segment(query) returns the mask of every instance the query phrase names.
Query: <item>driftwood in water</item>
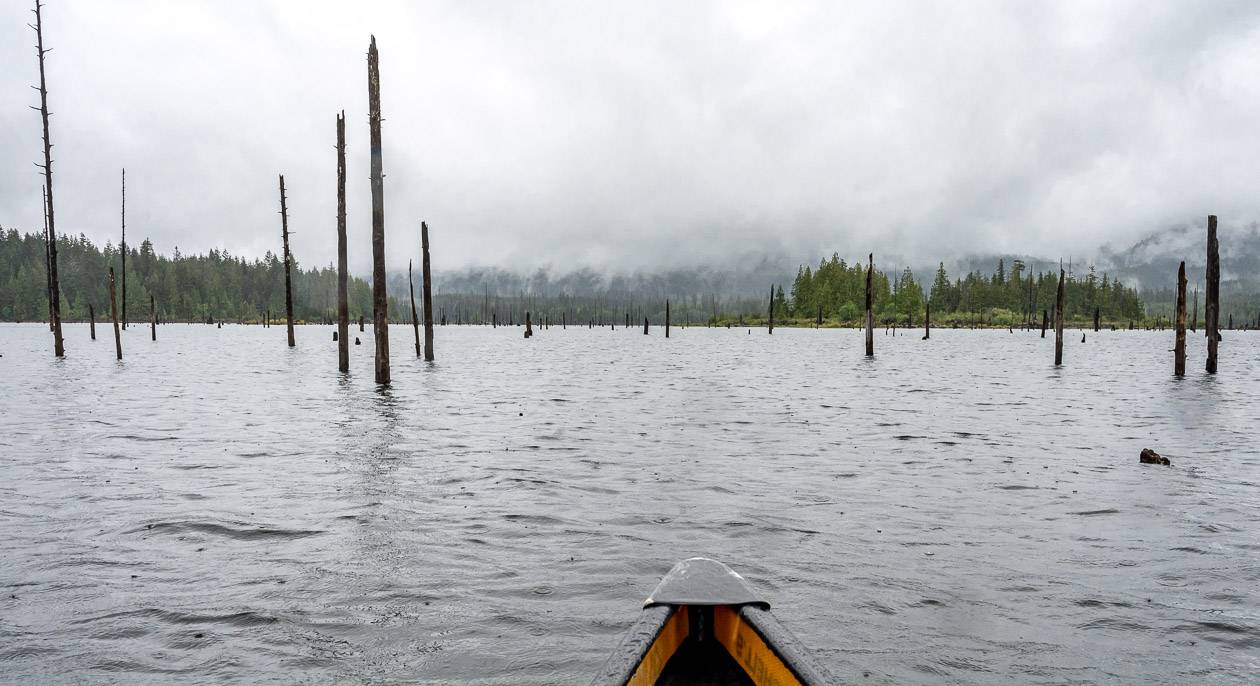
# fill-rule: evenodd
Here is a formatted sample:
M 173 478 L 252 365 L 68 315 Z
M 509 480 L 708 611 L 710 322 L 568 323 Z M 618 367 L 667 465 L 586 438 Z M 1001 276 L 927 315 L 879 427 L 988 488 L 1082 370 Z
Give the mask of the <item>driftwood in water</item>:
M 379 384 L 390 384 L 390 371 L 388 337 L 388 328 L 385 256 L 385 237 L 383 195 L 383 167 L 381 133 L 381 110 L 380 106 L 378 53 L 374 36 L 371 36 L 368 54 L 368 85 L 370 141 L 370 182 L 372 202 L 373 295 L 373 305 L 375 348 L 375 381 Z
M 1185 273 L 1185 263 L 1183 260 L 1179 265 L 1177 281 L 1176 321 L 1174 372 L 1175 376 L 1184 376 L 1185 372 L 1186 340 L 1186 289 L 1187 281 Z
M 280 201 L 282 220 L 283 257 L 285 273 L 285 295 L 287 338 L 289 348 L 295 345 L 292 298 L 291 275 L 291 262 L 289 244 L 289 234 L 287 226 L 287 209 L 284 177 L 281 173 L 279 177 Z
M 150 297 L 150 314 L 151 336 L 151 341 L 156 341 L 156 322 L 157 324 L 155 305 L 155 300 L 153 294 Z
M 527 310 L 525 314 L 525 325 L 524 338 L 527 339 L 531 338 L 533 334 L 532 327 L 531 312 Z
M 117 360 L 122 360 L 122 354 L 121 337 L 118 316 L 118 310 L 116 300 L 115 277 L 113 266 L 109 268 L 108 288 L 110 299 L 111 321 L 112 319 L 116 348 L 116 356 Z
M 52 164 L 48 106 L 44 59 L 48 51 L 44 47 L 42 37 L 42 2 L 36 0 L 35 9 L 36 22 L 34 26 L 37 36 L 37 52 L 39 64 L 40 80 L 38 90 L 40 94 L 40 109 L 42 120 L 44 159 L 43 168 L 45 179 L 48 255 L 48 277 L 51 282 L 52 320 L 54 339 L 54 352 L 56 357 L 64 357 L 64 344 L 61 320 L 60 288 L 58 274 L 58 264 L 53 195 L 53 168 Z
M 1205 306 L 1205 328 L 1208 340 L 1208 352 L 1206 364 L 1206 371 L 1213 374 L 1217 372 L 1217 359 L 1219 335 L 1219 284 L 1220 280 L 1219 249 L 1217 234 L 1217 217 L 1211 214 L 1208 218 L 1207 237 L 1206 295 Z
M 413 268 L 412 261 L 409 259 L 408 270 L 409 296 L 410 296 L 411 316 L 413 326 L 415 351 L 417 358 L 422 355 L 419 330 L 419 322 L 416 309 L 413 278 Z
M 1065 289 L 1065 271 L 1061 268 L 1061 273 L 1056 295 L 1055 316 L 1055 330 L 1056 334 L 1055 345 L 1055 366 L 1062 365 L 1063 351 L 1064 317 Z
M 869 357 L 874 356 L 874 327 L 873 304 L 873 252 L 868 256 L 869 262 L 865 285 L 865 322 L 866 326 L 865 341 L 865 354 Z
M 670 302 L 668 298 L 666 302 L 665 319 L 665 337 L 668 338 L 670 337 L 670 328 L 671 324 L 670 307 Z
M 423 303 L 425 324 L 424 349 L 424 356 L 426 361 L 434 361 L 433 319 L 432 314 L 433 309 L 432 300 L 430 253 L 427 224 L 422 221 L 421 230 L 422 246 L 422 277 Z
M 348 276 L 346 215 L 346 201 L 345 197 L 346 179 L 345 135 L 345 119 L 344 110 L 337 117 L 336 123 L 337 143 L 337 193 L 338 197 L 337 218 L 338 252 L 337 312 L 338 316 L 335 338 L 338 342 L 338 364 L 340 373 L 349 373 L 349 349 Z

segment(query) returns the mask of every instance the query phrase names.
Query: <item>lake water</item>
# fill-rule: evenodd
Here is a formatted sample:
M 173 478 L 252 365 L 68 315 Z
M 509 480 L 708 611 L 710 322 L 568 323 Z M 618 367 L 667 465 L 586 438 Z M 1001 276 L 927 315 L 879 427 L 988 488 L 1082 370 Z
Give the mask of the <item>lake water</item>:
M 660 576 L 682 557 L 711 556 L 741 572 L 841 682 L 867 684 L 1255 683 L 1260 659 L 1260 334 L 1226 331 L 1218 376 L 1202 374 L 1205 339 L 1191 334 L 1189 375 L 1172 378 L 1172 332 L 1068 333 L 1064 368 L 1053 369 L 1053 334 L 937 330 L 876 337 L 877 357 L 865 360 L 859 330 L 679 330 L 551 329 L 526 342 L 520 328 L 438 327 L 436 364 L 416 360 L 410 327 L 393 326 L 393 387 L 373 385 L 371 329 L 352 350 L 352 374 L 338 375 L 331 327 L 299 326 L 297 349 L 286 348 L 284 327 L 166 325 L 153 344 L 145 326 L 124 333 L 125 362 L 116 364 L 107 327 L 93 343 L 78 324 L 66 326 L 67 358 L 55 361 L 46 326 L 0 326 L 0 681 L 31 682 L 584 684 L 617 643 Z M 1143 446 L 1172 458 L 1172 468 L 1137 464 Z

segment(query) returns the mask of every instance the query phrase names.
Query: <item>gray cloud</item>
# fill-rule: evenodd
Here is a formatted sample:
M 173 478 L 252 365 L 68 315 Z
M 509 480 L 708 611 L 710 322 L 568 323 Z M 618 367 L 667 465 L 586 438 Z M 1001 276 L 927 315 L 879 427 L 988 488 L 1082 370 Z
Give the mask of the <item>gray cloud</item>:
M 375 32 L 382 54 L 387 226 L 392 268 L 418 253 L 419 219 L 431 222 L 438 268 L 571 266 L 672 267 L 763 251 L 809 258 L 836 250 L 851 257 L 873 249 L 918 258 L 982 251 L 1088 255 L 1104 242 L 1121 245 L 1169 225 L 1194 223 L 1211 211 L 1240 226 L 1260 217 L 1254 170 L 1260 154 L 1260 7 L 1248 2 L 942 3 L 372 3 L 352 9 L 342 3 L 109 2 L 53 0 L 46 12 L 60 230 L 117 241 L 119 167 L 128 167 L 129 234 L 150 236 L 161 250 L 225 248 L 248 256 L 279 249 L 277 173 L 286 174 L 296 255 L 308 265 L 334 260 L 334 113 L 344 108 L 348 119 L 352 266 L 364 273 L 370 260 L 365 64 L 368 35 Z M 13 0 L 0 9 L 0 223 L 21 228 L 39 227 L 38 114 L 32 110 L 36 69 L 27 3 Z

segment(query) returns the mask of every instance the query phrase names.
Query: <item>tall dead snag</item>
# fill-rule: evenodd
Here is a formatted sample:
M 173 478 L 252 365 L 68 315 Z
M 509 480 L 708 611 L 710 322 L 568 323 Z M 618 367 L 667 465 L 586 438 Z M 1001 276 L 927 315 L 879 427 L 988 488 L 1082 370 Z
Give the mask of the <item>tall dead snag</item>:
M 422 283 L 425 330 L 424 355 L 426 361 L 434 361 L 433 311 L 432 298 L 430 253 L 427 224 L 422 221 L 421 229 L 422 249 Z
M 1185 264 L 1183 260 L 1179 265 L 1176 311 L 1175 365 L 1174 374 L 1179 377 L 1185 375 L 1186 337 L 1186 289 L 1187 281 L 1185 273 Z
M 873 252 L 868 257 L 869 262 L 866 276 L 865 291 L 865 323 L 866 327 L 865 338 L 865 352 L 867 357 L 874 357 L 874 328 L 873 305 Z
M 156 321 L 155 299 L 153 295 L 150 296 L 150 314 L 151 336 L 151 340 L 155 342 L 156 340 Z
M 51 152 L 48 103 L 44 59 L 47 52 L 42 41 L 42 3 L 36 0 L 34 12 L 36 17 L 36 23 L 33 27 L 37 35 L 37 52 L 39 64 L 40 79 L 39 90 L 41 103 L 39 108 L 42 119 L 44 158 L 43 170 L 45 175 L 46 209 L 48 232 L 48 277 L 51 281 L 52 323 L 54 338 L 54 352 L 56 357 L 64 357 L 64 344 L 61 321 L 57 250 L 55 227 L 55 218 L 53 196 L 53 170 Z
M 96 340 L 95 323 L 95 319 L 94 306 L 91 304 L 89 304 L 89 313 L 90 335 L 92 341 Z
M 118 311 L 115 294 L 115 274 L 112 265 L 109 269 L 108 288 L 110 300 L 110 309 L 116 347 L 116 357 L 120 362 L 123 358 L 120 330 L 118 316 Z
M 1190 331 L 1197 332 L 1198 299 L 1198 290 L 1196 286 L 1194 294 L 1193 314 L 1190 325 Z
M 525 325 L 524 338 L 528 339 L 532 337 L 533 333 L 532 328 L 531 312 L 527 310 L 525 314 Z
M 48 324 L 50 332 L 54 331 L 54 319 L 52 289 L 51 266 L 50 247 L 51 243 L 48 238 L 47 192 L 46 189 L 42 189 L 43 194 L 42 198 L 43 204 L 44 231 L 45 253 L 46 281 L 46 295 L 48 306 Z
M 374 34 L 371 38 L 368 54 L 368 86 L 370 141 L 370 182 L 372 201 L 373 291 L 373 304 L 375 347 L 375 381 L 379 384 L 390 384 L 385 253 L 385 240 L 383 196 L 383 172 L 378 54 Z M 430 317 L 429 307 L 426 301 L 426 336 Z
M 1098 332 L 1100 329 L 1100 308 L 1096 307 L 1094 313 L 1094 317 L 1093 328 L 1094 332 Z
M 287 211 L 284 175 L 279 175 L 280 202 L 282 219 L 283 252 L 285 275 L 285 295 L 288 347 L 295 347 L 291 281 L 291 263 L 289 243 L 289 232 L 287 226 Z
M 1041 329 L 1041 337 L 1043 340 L 1046 336 L 1046 332 L 1048 327 L 1049 318 L 1047 309 L 1043 309 L 1043 317 Z
M 1217 360 L 1219 333 L 1219 285 L 1220 279 L 1219 256 L 1219 247 L 1217 235 L 1217 217 L 1209 214 L 1207 232 L 1207 260 L 1206 275 L 1205 328 L 1208 340 L 1208 353 L 1206 365 L 1206 371 L 1213 374 L 1217 372 Z
M 774 287 L 772 283 L 770 288 L 770 292 L 768 310 L 768 334 L 772 335 L 774 326 Z
M 817 315 L 816 324 L 817 327 L 821 327 L 823 323 L 823 308 L 821 302 L 818 307 L 818 311 Z
M 120 212 L 121 218 L 121 291 L 122 305 L 121 310 L 122 328 L 125 330 L 127 326 L 127 282 L 126 261 L 127 251 L 125 235 L 125 169 L 123 167 L 121 177 L 121 208 Z
M 1055 346 L 1055 366 L 1062 365 L 1063 349 L 1064 321 L 1065 285 L 1065 273 L 1062 268 L 1056 295 L 1055 318 L 1055 329 L 1056 333 Z
M 922 340 L 930 340 L 930 303 L 925 301 L 925 333 Z
M 409 293 L 410 297 L 411 313 L 415 343 L 415 348 L 416 356 L 420 357 L 422 353 L 421 349 L 419 329 L 419 321 L 415 301 L 412 262 L 413 261 L 409 260 L 408 271 Z
M 666 302 L 665 321 L 665 337 L 670 338 L 671 315 L 670 314 L 670 302 L 668 298 Z
M 337 117 L 336 123 L 337 139 L 337 192 L 338 196 L 337 219 L 338 251 L 338 284 L 337 307 L 338 315 L 337 330 L 339 371 L 347 374 L 349 370 L 349 337 L 347 245 L 345 189 L 346 185 L 345 122 L 344 110 Z
M 649 322 L 648 317 L 644 316 L 644 329 L 643 331 L 644 335 L 649 335 Z

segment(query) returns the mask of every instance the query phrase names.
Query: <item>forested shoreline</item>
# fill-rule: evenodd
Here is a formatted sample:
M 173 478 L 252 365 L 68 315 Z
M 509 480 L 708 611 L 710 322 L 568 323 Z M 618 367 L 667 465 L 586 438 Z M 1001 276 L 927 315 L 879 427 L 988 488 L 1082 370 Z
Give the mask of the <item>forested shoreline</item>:
M 663 323 L 665 299 L 672 299 L 674 324 L 711 324 L 764 322 L 769 315 L 770 289 L 761 298 L 742 293 L 669 292 L 656 286 L 646 294 L 610 278 L 606 284 L 593 279 L 583 290 L 539 288 L 513 293 L 493 292 L 487 284 L 481 293 L 462 283 L 460 292 L 437 293 L 434 305 L 438 322 L 520 324 L 527 309 L 542 323 L 641 325 L 644 318 Z M 200 255 L 158 254 L 148 239 L 127 248 L 127 310 L 130 321 L 147 320 L 151 294 L 163 321 L 260 321 L 269 311 L 274 321 L 284 318 L 284 262 L 272 252 L 252 261 L 216 249 Z M 1016 325 L 1028 320 L 1039 324 L 1043 312 L 1052 312 L 1058 273 L 1027 274 L 1022 262 L 999 262 L 991 275 L 976 271 L 951 279 L 941 263 L 930 284 L 925 284 L 909 269 L 891 275 L 876 268 L 873 280 L 876 319 L 881 324 L 920 325 L 928 304 L 938 325 Z M 775 318 L 781 325 L 857 325 L 864 310 L 866 264 L 833 256 L 814 267 L 801 266 L 793 283 L 774 287 Z M 41 235 L 0 229 L 0 321 L 47 321 L 46 243 Z M 86 320 L 90 303 L 102 320 L 108 310 L 107 271 L 112 265 L 122 279 L 119 247 L 107 242 L 102 248 L 83 235 L 58 237 L 63 319 Z M 1096 309 L 1102 321 L 1120 325 L 1143 322 L 1147 309 L 1136 291 L 1091 268 L 1083 277 L 1071 276 L 1066 281 L 1065 317 L 1071 321 L 1091 321 Z M 331 266 L 304 269 L 293 259 L 294 316 L 297 321 L 328 321 L 335 315 L 337 270 Z M 349 278 L 350 318 L 371 315 L 371 287 L 365 279 Z M 391 274 L 391 320 L 407 320 L 405 275 Z

